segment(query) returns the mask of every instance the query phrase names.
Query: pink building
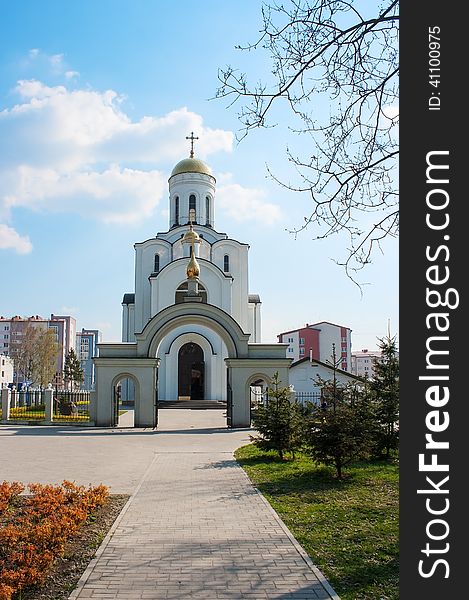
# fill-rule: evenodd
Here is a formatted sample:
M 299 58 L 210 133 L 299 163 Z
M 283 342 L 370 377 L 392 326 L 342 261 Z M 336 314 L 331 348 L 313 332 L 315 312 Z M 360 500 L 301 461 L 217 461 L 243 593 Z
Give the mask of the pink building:
M 306 324 L 305 327 L 280 333 L 277 337 L 280 343 L 288 343 L 287 353 L 287 357 L 297 361 L 303 358 L 307 357 L 325 362 L 332 362 L 333 345 L 335 348 L 337 367 L 345 371 L 351 372 L 352 367 L 351 358 L 351 329 L 325 321 L 312 324 Z
M 70 316 L 62 316 L 51 314 L 50 319 L 46 319 L 38 315 L 33 315 L 29 317 L 14 316 L 10 318 L 0 317 L 0 354 L 10 355 L 11 347 L 17 338 L 21 336 L 28 325 L 42 330 L 53 329 L 55 333 L 55 338 L 59 345 L 59 351 L 57 357 L 57 373 L 62 373 L 66 355 L 70 349 L 75 347 L 76 329 L 76 319 Z

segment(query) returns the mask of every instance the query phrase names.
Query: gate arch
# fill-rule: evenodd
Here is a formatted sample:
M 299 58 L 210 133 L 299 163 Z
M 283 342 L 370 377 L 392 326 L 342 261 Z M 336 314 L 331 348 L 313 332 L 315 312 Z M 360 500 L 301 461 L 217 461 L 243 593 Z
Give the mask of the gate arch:
M 157 356 L 159 347 L 165 337 L 175 328 L 182 325 L 187 325 L 191 326 L 199 324 L 205 326 L 218 334 L 225 344 L 230 358 L 243 358 L 248 356 L 248 342 L 250 335 L 243 332 L 240 326 L 228 313 L 217 307 L 208 304 L 186 303 L 168 307 L 153 317 L 147 324 L 141 333 L 136 335 L 137 349 L 137 355 L 150 358 Z
M 113 425 L 114 427 L 118 426 L 119 420 L 119 404 L 123 397 L 119 397 L 118 386 L 121 381 L 125 380 L 129 380 L 133 383 L 134 389 L 134 411 L 140 404 L 140 386 L 138 378 L 131 373 L 129 373 L 124 371 L 114 377 L 111 383 L 113 406 Z
M 228 313 L 215 306 L 191 301 L 167 307 L 151 318 L 140 333 L 135 334 L 135 342 L 121 343 L 99 343 L 99 357 L 94 359 L 96 370 L 96 425 L 110 425 L 112 418 L 112 386 L 119 377 L 131 374 L 138 382 L 138 401 L 135 407 L 135 427 L 156 427 L 157 418 L 158 378 L 165 340 L 175 334 L 176 330 L 197 333 L 203 329 L 208 339 L 217 338 L 224 347 L 222 361 L 218 360 L 221 376 L 214 378 L 225 384 L 224 392 L 228 402 L 227 411 L 228 427 L 248 427 L 250 423 L 250 384 L 260 377 L 269 383 L 277 371 L 284 384 L 288 386 L 288 369 L 292 361 L 285 356 L 286 344 L 247 344 L 250 337 Z
M 183 330 L 183 328 L 179 327 L 171 331 L 159 346 L 157 357 L 160 361 L 159 370 L 159 394 L 160 406 L 163 407 L 163 402 L 177 400 L 180 395 L 187 395 L 179 393 L 178 376 L 179 370 L 178 357 L 181 347 L 188 343 L 194 343 L 201 347 L 204 357 L 204 400 L 224 400 L 222 392 L 226 386 L 225 366 L 223 360 L 226 354 L 223 346 L 218 346 L 219 339 L 212 330 L 203 332 L 194 328 L 190 331 Z

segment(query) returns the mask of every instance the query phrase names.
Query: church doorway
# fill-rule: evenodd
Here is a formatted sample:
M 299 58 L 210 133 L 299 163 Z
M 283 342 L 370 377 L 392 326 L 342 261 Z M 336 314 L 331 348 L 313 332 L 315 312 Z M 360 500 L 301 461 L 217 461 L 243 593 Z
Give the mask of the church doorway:
M 193 342 L 188 342 L 181 347 L 178 354 L 178 400 L 200 400 L 205 398 L 205 371 L 204 354 L 202 348 L 197 344 Z

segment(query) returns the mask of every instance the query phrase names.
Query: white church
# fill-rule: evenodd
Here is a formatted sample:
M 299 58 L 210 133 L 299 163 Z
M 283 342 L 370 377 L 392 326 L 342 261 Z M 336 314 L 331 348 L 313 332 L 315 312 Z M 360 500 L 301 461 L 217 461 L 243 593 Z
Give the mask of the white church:
M 286 358 L 286 344 L 261 344 L 261 304 L 259 296 L 248 291 L 248 260 L 249 246 L 215 230 L 216 180 L 209 166 L 194 156 L 194 137 L 192 133 L 190 156 L 180 161 L 174 168 L 169 178 L 169 230 L 135 245 L 135 292 L 123 295 L 122 343 L 99 343 L 99 358 L 94 359 L 96 370 L 96 425 L 105 426 L 115 425 L 117 411 L 116 388 L 123 378 L 130 382 L 135 400 L 135 427 L 157 427 L 158 407 L 164 407 L 165 401 L 206 400 L 227 402 L 227 427 L 245 427 L 250 425 L 250 387 L 261 382 L 268 385 L 274 373 L 278 372 L 283 385 L 288 385 L 288 370 L 291 360 Z

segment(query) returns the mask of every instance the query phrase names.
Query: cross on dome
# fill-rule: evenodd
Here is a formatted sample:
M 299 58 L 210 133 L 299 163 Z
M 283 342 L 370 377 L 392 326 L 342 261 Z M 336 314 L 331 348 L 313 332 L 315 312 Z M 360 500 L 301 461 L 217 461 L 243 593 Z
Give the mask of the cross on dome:
M 191 132 L 191 135 L 186 137 L 187 140 L 191 140 L 191 145 L 190 158 L 193 158 L 194 156 L 194 140 L 198 140 L 199 138 L 195 136 L 194 137 L 194 132 Z

